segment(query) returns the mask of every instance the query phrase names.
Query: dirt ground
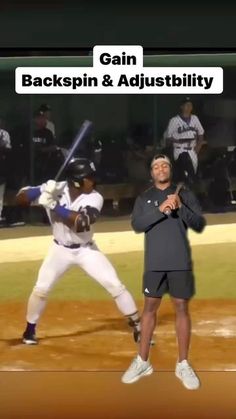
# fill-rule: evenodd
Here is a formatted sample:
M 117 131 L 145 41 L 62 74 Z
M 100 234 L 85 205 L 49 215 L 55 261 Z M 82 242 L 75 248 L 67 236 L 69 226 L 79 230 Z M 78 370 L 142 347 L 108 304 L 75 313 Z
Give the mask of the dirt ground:
M 26 306 L 22 303 L 1 303 L 0 308 L 0 371 L 26 371 L 30 370 L 49 371 L 122 371 L 126 369 L 137 350 L 137 346 L 133 341 L 131 331 L 126 322 L 120 315 L 112 301 L 74 302 L 62 302 L 50 301 L 38 329 L 39 346 L 26 346 L 21 343 L 21 337 L 24 326 L 24 321 Z M 190 358 L 195 368 L 199 371 L 236 370 L 235 348 L 236 344 L 236 319 L 235 300 L 196 300 L 191 301 L 193 332 Z M 173 371 L 176 360 L 176 341 L 174 327 L 174 313 L 169 299 L 165 299 L 162 303 L 159 315 L 159 323 L 155 333 L 156 345 L 152 348 L 151 359 L 156 371 Z M 142 308 L 142 301 L 138 306 Z
M 131 385 L 125 385 L 121 383 L 120 372 L 28 372 L 0 372 L 0 418 L 5 419 L 121 419 L 200 419 L 235 419 L 236 415 L 235 400 L 236 372 L 200 372 L 201 388 L 197 391 L 190 391 L 186 390 L 172 372 L 157 372 Z

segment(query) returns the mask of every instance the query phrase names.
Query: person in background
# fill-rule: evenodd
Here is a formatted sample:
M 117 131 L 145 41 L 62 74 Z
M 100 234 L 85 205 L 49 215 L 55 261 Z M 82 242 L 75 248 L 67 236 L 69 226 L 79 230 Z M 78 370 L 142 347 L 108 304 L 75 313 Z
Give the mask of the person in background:
M 193 114 L 193 104 L 190 98 L 186 97 L 182 102 L 180 106 L 180 110 L 178 114 L 170 119 L 166 130 L 164 134 L 164 137 L 166 141 L 166 146 L 172 145 L 174 164 L 174 177 L 176 181 L 184 181 L 189 184 L 193 184 L 196 178 L 198 166 L 198 155 L 204 143 L 205 145 L 204 136 L 204 130 L 197 115 Z
M 5 227 L 6 225 L 6 221 L 2 214 L 4 201 L 4 197 L 6 185 L 7 171 L 8 164 L 7 163 L 7 159 L 9 155 L 9 151 L 11 150 L 11 142 L 9 133 L 4 129 L 4 125 L 2 117 L 0 117 L 0 227 Z
M 52 133 L 54 138 L 56 138 L 55 124 L 53 123 L 52 118 L 52 111 L 50 105 L 46 104 L 42 104 L 39 109 L 40 112 L 44 112 L 43 113 L 46 118 L 46 128 L 50 130 Z
M 53 135 L 51 131 L 47 127 L 47 119 L 43 111 L 37 110 L 34 115 L 34 123 L 35 127 L 32 140 L 33 144 L 33 152 L 34 160 L 33 158 L 34 166 L 34 176 L 37 183 L 43 182 L 52 173 L 49 173 L 51 167 L 49 163 L 53 154 L 55 153 L 57 149 Z

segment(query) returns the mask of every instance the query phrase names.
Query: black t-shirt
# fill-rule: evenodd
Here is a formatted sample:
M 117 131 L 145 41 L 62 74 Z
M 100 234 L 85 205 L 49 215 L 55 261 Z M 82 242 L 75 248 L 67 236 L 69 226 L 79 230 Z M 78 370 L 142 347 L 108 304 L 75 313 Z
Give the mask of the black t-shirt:
M 51 145 L 54 143 L 54 138 L 52 133 L 49 129 L 45 128 L 41 128 L 43 129 L 36 129 L 34 132 L 33 138 L 32 139 L 34 146 L 35 151 L 38 152 L 36 151 L 40 152 L 42 149 Z
M 191 191 L 186 189 L 182 189 L 179 194 L 182 202 L 181 208 L 172 212 L 170 217 L 160 212 L 159 205 L 167 199 L 167 195 L 175 193 L 176 186 L 172 185 L 164 190 L 153 187 L 147 190 L 136 199 L 132 215 L 132 226 L 135 232 L 145 232 L 145 271 L 161 271 L 188 270 L 192 269 L 191 251 L 187 235 L 187 230 L 189 227 L 198 232 L 202 231 L 206 223 L 201 211 L 198 201 Z

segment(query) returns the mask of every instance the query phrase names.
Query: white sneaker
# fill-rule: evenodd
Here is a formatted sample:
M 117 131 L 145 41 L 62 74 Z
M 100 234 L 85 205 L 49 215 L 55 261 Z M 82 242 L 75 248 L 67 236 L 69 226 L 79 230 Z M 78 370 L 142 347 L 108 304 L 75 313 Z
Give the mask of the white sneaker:
M 189 364 L 187 360 L 182 360 L 184 361 L 176 363 L 176 368 L 175 373 L 176 377 L 180 379 L 185 387 L 190 390 L 195 390 L 199 388 L 200 386 L 200 381 L 199 379 L 192 368 Z
M 153 372 L 153 368 L 149 361 L 143 361 L 139 354 L 137 355 L 132 362 L 130 366 L 124 374 L 121 379 L 122 382 L 126 384 L 133 383 L 137 381 L 143 376 L 151 375 Z

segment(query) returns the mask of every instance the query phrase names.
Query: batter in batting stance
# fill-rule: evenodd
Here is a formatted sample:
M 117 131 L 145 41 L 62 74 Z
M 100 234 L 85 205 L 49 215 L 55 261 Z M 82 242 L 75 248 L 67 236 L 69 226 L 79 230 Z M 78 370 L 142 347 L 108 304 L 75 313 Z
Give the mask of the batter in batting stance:
M 153 158 L 151 165 L 151 173 L 154 185 L 137 198 L 135 204 L 132 216 L 132 226 L 136 233 L 145 233 L 145 270 L 143 280 L 143 291 L 145 298 L 144 308 L 141 320 L 141 335 L 139 352 L 122 378 L 122 383 L 133 383 L 143 376 L 150 375 L 153 369 L 148 359 L 150 347 L 149 343 L 156 325 L 156 313 L 160 305 L 163 295 L 168 292 L 174 305 L 176 314 L 176 331 L 179 351 L 179 355 L 175 371 L 176 375 L 188 389 L 197 389 L 200 385 L 199 379 L 188 362 L 188 354 L 191 330 L 190 316 L 188 309 L 188 304 L 195 291 L 190 248 L 186 233 L 189 227 L 198 233 L 204 229 L 205 221 L 195 196 L 188 189 L 181 189 L 178 196 L 175 192 L 177 187 L 171 183 L 171 163 L 166 155 L 158 155 Z
M 94 189 L 95 181 L 94 177 L 95 169 L 93 163 L 84 158 L 77 158 L 69 163 L 66 174 L 68 181 L 56 183 L 53 179 L 38 187 L 27 187 L 20 190 L 17 196 L 18 203 L 23 205 L 36 200 L 45 208 L 52 226 L 54 241 L 39 271 L 37 281 L 28 302 L 27 317 L 27 324 L 22 340 L 26 344 L 37 344 L 36 333 L 36 325 L 45 307 L 48 293 L 63 274 L 73 265 L 77 265 L 106 289 L 114 299 L 119 310 L 128 319 L 129 325 L 133 328 L 134 340 L 138 341 L 140 333 L 140 320 L 136 305 L 131 295 L 119 279 L 115 270 L 104 254 L 100 252 L 93 240 L 93 225 L 98 218 L 103 205 L 103 197 Z

